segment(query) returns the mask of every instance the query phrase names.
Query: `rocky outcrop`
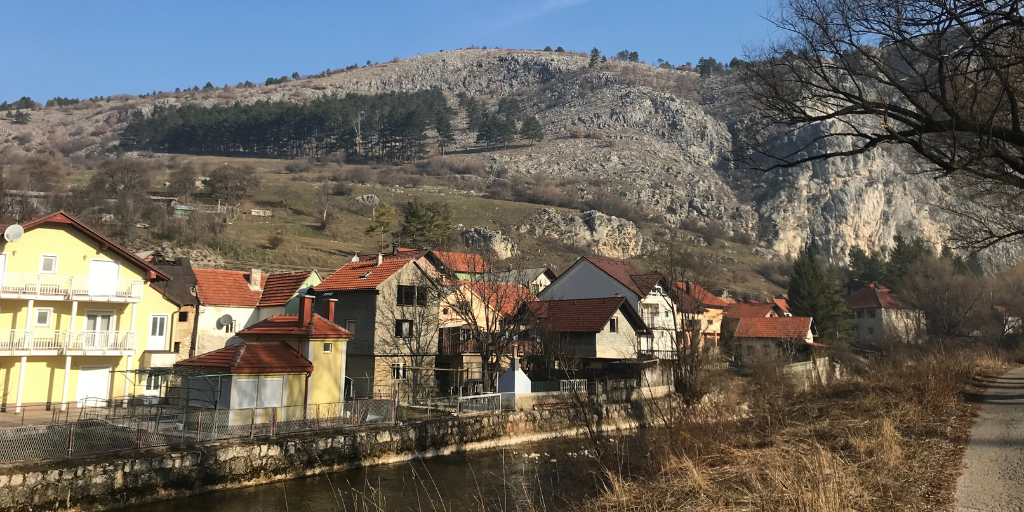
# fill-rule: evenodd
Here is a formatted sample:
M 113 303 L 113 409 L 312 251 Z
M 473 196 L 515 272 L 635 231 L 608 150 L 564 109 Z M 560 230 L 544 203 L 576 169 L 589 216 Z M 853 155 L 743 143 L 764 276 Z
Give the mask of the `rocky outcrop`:
M 622 259 L 640 256 L 649 242 L 639 231 L 633 222 L 604 214 L 598 211 L 588 211 L 581 214 L 561 213 L 553 209 L 545 208 L 538 215 L 534 222 L 520 227 L 520 231 L 528 235 L 555 239 L 567 244 L 603 257 Z
M 460 236 L 466 246 L 482 251 L 486 251 L 491 253 L 499 260 L 503 260 L 514 256 L 518 251 L 516 244 L 507 236 L 504 235 L 499 231 L 479 227 L 465 228 L 460 225 L 455 228 L 461 231 Z

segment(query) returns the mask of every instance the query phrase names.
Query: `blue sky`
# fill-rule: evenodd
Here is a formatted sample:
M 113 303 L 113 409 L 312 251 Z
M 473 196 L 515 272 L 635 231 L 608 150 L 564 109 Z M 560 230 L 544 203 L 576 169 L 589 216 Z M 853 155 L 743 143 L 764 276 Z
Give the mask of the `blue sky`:
M 167 2 L 7 0 L 3 4 L 3 21 L 0 31 L 0 102 L 27 95 L 40 102 L 55 96 L 83 98 L 124 93 L 134 94 L 211 83 L 217 86 L 299 73 L 312 74 L 370 60 L 383 61 L 475 45 L 508 48 L 537 48 L 563 46 L 568 50 L 587 51 L 596 46 L 608 56 L 628 47 L 650 63 L 661 57 L 676 65 L 708 56 L 726 60 L 743 55 L 745 45 L 758 43 L 770 35 L 772 26 L 763 19 L 775 0 L 665 1 L 558 0 L 472 1 L 284 1 L 236 0 Z

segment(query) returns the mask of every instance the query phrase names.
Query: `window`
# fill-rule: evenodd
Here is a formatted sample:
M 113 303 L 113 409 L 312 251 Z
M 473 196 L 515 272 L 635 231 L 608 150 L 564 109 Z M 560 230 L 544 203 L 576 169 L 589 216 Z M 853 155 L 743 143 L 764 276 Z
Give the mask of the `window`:
M 189 317 L 189 313 L 185 311 L 182 311 L 178 313 L 178 322 L 187 322 Z
M 36 308 L 35 314 L 34 327 L 51 327 L 53 309 L 51 308 Z
M 152 315 L 151 320 L 150 337 L 164 338 L 166 331 L 166 327 L 167 317 L 164 315 Z
M 618 332 L 617 331 L 617 319 L 612 317 L 609 321 L 609 332 L 614 333 Z
M 856 313 L 857 318 L 862 318 L 864 317 L 864 313 L 862 310 L 858 310 Z
M 447 308 L 443 308 L 442 313 L 444 315 L 449 315 L 450 313 L 450 309 L 446 307 Z
M 531 293 L 531 294 L 536 295 L 540 292 L 540 285 L 536 283 L 533 283 L 529 285 L 529 289 Z
M 391 363 L 392 377 L 393 380 L 405 380 L 407 377 L 407 371 L 408 369 L 406 363 Z
M 173 345 L 173 352 L 178 353 L 180 352 L 181 344 L 181 342 L 174 342 Z
M 411 306 L 415 305 L 416 299 L 416 286 L 409 286 L 399 285 L 397 288 L 397 306 Z
M 257 407 L 262 408 L 266 408 L 281 407 L 282 403 L 283 385 L 283 377 L 261 377 L 259 380 L 259 385 L 257 397 Z
M 258 386 L 258 379 L 238 379 L 235 383 L 234 387 L 235 397 L 235 402 L 232 404 L 233 408 L 248 409 L 256 407 L 256 397 Z
M 333 343 L 329 342 L 325 342 L 323 346 L 323 353 L 332 353 L 333 347 Z
M 873 336 L 874 334 L 874 329 L 870 327 L 868 328 L 867 329 L 867 333 L 869 336 Z
M 408 338 L 412 337 L 413 329 L 413 322 L 410 320 L 395 320 L 395 336 L 401 338 Z
M 161 388 L 164 380 L 162 375 L 148 374 L 146 379 L 145 390 L 148 391 L 159 391 Z
M 58 256 L 54 255 L 44 255 L 46 254 L 40 256 L 39 273 L 43 273 L 52 274 L 57 272 L 57 266 Z
M 345 328 L 349 331 L 353 333 L 355 333 L 356 327 L 356 321 L 354 320 L 347 320 L 345 326 Z
M 669 318 L 670 313 L 667 309 L 664 313 L 664 317 L 667 318 Z
M 876 318 L 876 311 L 874 310 L 869 310 L 868 313 L 868 317 L 871 318 Z

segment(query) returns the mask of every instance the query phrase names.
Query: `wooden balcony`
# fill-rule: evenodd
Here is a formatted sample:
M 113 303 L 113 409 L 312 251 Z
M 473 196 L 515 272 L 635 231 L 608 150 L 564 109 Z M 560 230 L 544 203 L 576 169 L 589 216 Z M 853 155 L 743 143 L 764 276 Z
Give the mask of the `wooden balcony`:
M 134 353 L 137 345 L 138 333 L 134 331 L 100 331 L 20 330 L 0 330 L 0 356 L 86 355 L 107 356 L 129 355 Z
M 109 302 L 138 302 L 141 298 L 145 284 L 144 280 L 124 279 L 102 279 L 85 276 L 61 276 L 49 274 L 32 274 L 8 272 L 0 274 L 0 299 L 70 300 Z

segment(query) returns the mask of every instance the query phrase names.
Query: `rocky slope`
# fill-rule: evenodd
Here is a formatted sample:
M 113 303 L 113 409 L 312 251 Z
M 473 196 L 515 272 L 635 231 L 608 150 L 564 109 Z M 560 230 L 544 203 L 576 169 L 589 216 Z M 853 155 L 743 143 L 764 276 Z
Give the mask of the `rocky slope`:
M 922 236 L 939 248 L 952 222 L 936 207 L 949 199 L 947 193 L 932 180 L 905 172 L 914 167 L 910 158 L 897 151 L 877 151 L 865 156 L 827 161 L 765 175 L 733 167 L 725 157 L 735 143 L 732 128 L 744 114 L 730 77 L 702 80 L 693 73 L 611 61 L 589 70 L 587 57 L 581 54 L 506 50 L 457 50 L 415 57 L 391 63 L 255 89 L 230 88 L 145 98 L 125 97 L 63 109 L 49 108 L 35 111 L 28 126 L 0 120 L 0 149 L 9 145 L 28 152 L 44 152 L 54 148 L 69 156 L 94 151 L 111 144 L 133 110 L 149 111 L 156 102 L 213 104 L 262 100 L 304 100 L 326 94 L 371 93 L 440 87 L 457 107 L 455 95 L 463 92 L 478 96 L 493 105 L 501 96 L 514 95 L 540 119 L 549 137 L 544 143 L 492 152 L 463 151 L 456 158 L 479 161 L 494 172 L 534 179 L 534 183 L 572 183 L 573 192 L 583 198 L 606 191 L 616 191 L 624 200 L 669 225 L 715 222 L 734 232 L 751 234 L 764 249 L 760 254 L 790 256 L 811 240 L 836 260 L 842 260 L 851 245 L 886 251 L 896 231 Z M 588 212 L 573 220 L 551 215 L 524 229 L 540 236 L 568 239 L 570 243 L 625 257 L 642 253 L 643 242 L 623 224 L 612 225 L 598 213 Z M 791 147 L 831 126 L 809 126 L 781 145 Z M 1019 254 L 1004 249 L 989 256 L 992 261 L 1012 262 Z M 456 151 L 474 149 L 473 134 L 462 132 Z

